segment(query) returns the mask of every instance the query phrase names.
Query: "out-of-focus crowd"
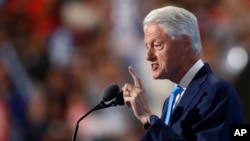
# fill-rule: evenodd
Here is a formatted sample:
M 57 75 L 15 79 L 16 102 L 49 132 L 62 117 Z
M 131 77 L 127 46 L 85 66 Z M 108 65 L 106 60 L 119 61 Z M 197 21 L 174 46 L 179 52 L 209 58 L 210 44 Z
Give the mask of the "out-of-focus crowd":
M 248 85 L 250 80 L 248 56 L 250 47 L 250 0 L 145 0 L 46 0 L 0 0 L 0 126 L 0 141 L 66 141 L 71 140 L 75 126 L 77 120 L 102 100 L 103 92 L 109 84 L 115 83 L 121 86 L 127 82 L 133 83 L 127 71 L 128 65 L 133 65 L 142 75 L 145 69 L 141 67 L 143 63 L 139 58 L 145 58 L 140 55 L 143 50 L 143 35 L 141 23 L 145 15 L 154 8 L 161 7 L 169 4 L 183 7 L 193 12 L 197 16 L 200 26 L 203 49 L 203 59 L 211 64 L 215 72 L 229 80 L 235 85 L 240 94 L 245 108 L 246 118 L 250 120 L 250 107 L 246 102 L 250 99 Z M 78 140 L 91 141 L 137 141 L 143 132 L 143 128 L 133 115 L 130 109 L 124 106 L 96 111 L 81 122 L 78 132 Z M 162 105 L 162 102 L 154 102 L 149 100 L 152 105 Z M 155 82 L 144 82 L 146 87 Z M 151 77 L 149 73 L 141 77 Z M 158 89 L 154 87 L 149 89 Z M 160 110 L 161 106 L 156 108 Z

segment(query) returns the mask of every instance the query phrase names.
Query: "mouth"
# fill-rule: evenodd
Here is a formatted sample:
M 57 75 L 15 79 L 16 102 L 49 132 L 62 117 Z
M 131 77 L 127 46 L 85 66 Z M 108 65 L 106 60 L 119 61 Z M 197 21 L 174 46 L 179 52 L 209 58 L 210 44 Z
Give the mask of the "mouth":
M 159 64 L 155 63 L 152 63 L 151 65 L 151 69 L 154 71 L 158 69 Z

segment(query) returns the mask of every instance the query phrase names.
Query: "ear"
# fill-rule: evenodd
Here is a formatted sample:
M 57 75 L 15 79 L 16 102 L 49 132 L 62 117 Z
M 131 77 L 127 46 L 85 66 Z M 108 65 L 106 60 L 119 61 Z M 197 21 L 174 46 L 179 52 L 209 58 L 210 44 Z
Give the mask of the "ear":
M 182 37 L 182 47 L 186 53 L 187 52 L 190 51 L 192 47 L 191 45 L 191 41 L 189 36 L 185 34 L 183 34 Z

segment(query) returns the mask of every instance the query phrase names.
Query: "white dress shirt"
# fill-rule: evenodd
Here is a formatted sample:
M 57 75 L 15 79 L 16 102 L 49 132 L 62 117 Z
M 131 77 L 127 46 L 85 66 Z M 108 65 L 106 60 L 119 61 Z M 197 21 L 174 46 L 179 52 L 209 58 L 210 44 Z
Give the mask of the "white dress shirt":
M 200 58 L 188 71 L 181 80 L 179 84 L 178 85 L 182 87 L 184 89 L 181 94 L 177 95 L 176 99 L 175 100 L 175 104 L 174 102 L 173 108 L 175 108 L 179 103 L 184 94 L 186 89 L 194 77 L 198 72 L 204 65 L 203 61 Z

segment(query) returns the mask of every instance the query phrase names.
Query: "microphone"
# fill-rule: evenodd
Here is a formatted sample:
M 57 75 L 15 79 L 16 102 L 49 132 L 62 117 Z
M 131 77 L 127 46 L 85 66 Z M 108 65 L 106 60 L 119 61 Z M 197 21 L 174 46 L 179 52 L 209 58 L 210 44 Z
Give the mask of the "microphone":
M 88 112 L 84 115 L 77 121 L 74 133 L 72 139 L 72 141 L 75 141 L 77 134 L 78 129 L 80 121 L 82 120 L 92 112 L 96 110 L 102 109 L 115 106 L 120 105 L 124 105 L 123 92 L 124 91 L 119 92 L 120 90 L 119 86 L 115 84 L 110 84 L 105 90 L 104 92 L 103 99 L 101 102 Z M 112 101 L 108 103 L 104 103 L 109 101 L 112 100 L 114 101 Z M 113 100 L 114 98 L 115 100 Z
M 120 91 L 120 87 L 119 89 L 118 85 L 114 84 L 110 84 L 112 85 L 109 85 L 106 89 L 104 93 L 103 100 L 104 102 L 109 101 L 115 98 L 114 104 L 115 103 L 116 105 L 120 105 L 120 106 L 124 105 L 123 91 Z
M 104 102 L 112 100 L 115 98 L 114 103 L 114 104 L 122 106 L 123 105 L 124 105 L 123 91 L 120 91 L 120 87 L 119 89 L 118 85 L 114 84 L 110 84 L 106 89 L 104 93 L 103 100 Z
M 104 93 L 103 100 L 104 101 L 109 101 L 115 98 L 119 92 L 120 90 L 120 88 L 115 84 L 110 84 L 106 89 Z
M 124 101 L 123 95 L 123 91 L 120 91 L 116 96 L 115 100 L 116 104 L 121 106 L 125 104 Z

